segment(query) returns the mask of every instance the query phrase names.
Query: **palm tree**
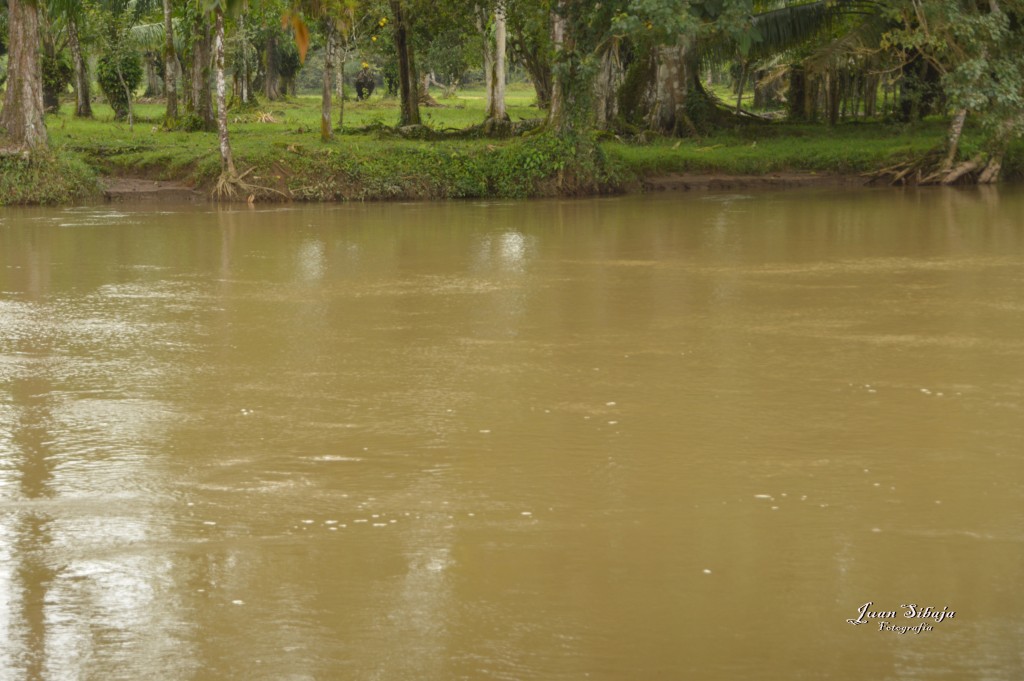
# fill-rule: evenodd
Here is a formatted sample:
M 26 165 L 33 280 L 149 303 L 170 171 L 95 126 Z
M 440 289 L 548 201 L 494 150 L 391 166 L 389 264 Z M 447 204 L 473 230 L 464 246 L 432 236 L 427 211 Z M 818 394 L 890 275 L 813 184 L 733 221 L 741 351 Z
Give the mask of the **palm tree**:
M 175 51 L 172 12 L 172 0 L 163 0 L 165 40 L 164 48 L 165 74 L 166 110 L 165 121 L 169 125 L 178 118 L 178 99 L 177 95 L 178 79 L 178 66 L 179 62 Z
M 217 194 L 223 196 L 233 196 L 244 184 L 235 167 L 228 131 L 226 100 L 226 84 L 224 71 L 225 59 L 225 34 L 224 19 L 225 11 L 235 9 L 241 4 L 239 0 L 205 0 L 205 10 L 213 14 L 214 22 L 214 53 L 218 133 L 221 158 L 221 174 L 217 186 Z
M 82 118 L 92 118 L 90 90 L 90 80 L 87 63 L 83 54 L 78 30 L 84 21 L 84 8 L 82 3 L 76 0 L 48 0 L 48 12 L 50 17 L 65 24 L 68 32 L 68 44 L 71 51 L 74 66 L 75 80 L 76 105 L 75 116 Z

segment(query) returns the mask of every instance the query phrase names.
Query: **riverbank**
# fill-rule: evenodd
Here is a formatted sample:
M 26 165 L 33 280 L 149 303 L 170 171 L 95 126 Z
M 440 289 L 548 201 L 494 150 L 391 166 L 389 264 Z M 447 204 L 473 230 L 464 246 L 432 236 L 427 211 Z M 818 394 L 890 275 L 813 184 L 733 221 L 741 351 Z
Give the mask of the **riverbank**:
M 931 120 L 912 126 L 874 122 L 851 122 L 832 127 L 782 122 L 747 124 L 694 140 L 656 139 L 642 143 L 608 136 L 582 157 L 569 142 L 541 132 L 510 140 L 464 139 L 442 134 L 431 140 L 406 140 L 384 126 L 397 118 L 394 100 L 346 103 L 346 130 L 324 144 L 318 136 L 319 97 L 298 97 L 232 116 L 230 124 L 235 160 L 249 186 L 237 199 L 263 201 L 439 200 L 469 198 L 527 198 L 643 191 L 862 184 L 862 175 L 920 155 L 943 144 L 945 121 Z M 114 121 L 110 109 L 97 104 L 95 120 L 74 119 L 69 106 L 47 119 L 52 152 L 29 160 L 13 157 L 0 158 L 0 205 L 70 203 L 104 199 L 172 200 L 210 197 L 221 170 L 216 133 L 167 131 L 161 127 L 162 103 L 138 104 L 133 125 Z M 424 109 L 426 124 L 435 131 L 463 130 L 482 120 L 482 100 L 471 91 L 445 103 L 443 108 Z M 542 112 L 529 105 L 529 93 L 519 89 L 510 95 L 509 111 L 515 121 L 537 118 Z M 1018 145 L 1006 159 L 1006 176 L 1022 175 L 1024 152 Z M 964 139 L 964 154 L 972 153 L 970 134 Z

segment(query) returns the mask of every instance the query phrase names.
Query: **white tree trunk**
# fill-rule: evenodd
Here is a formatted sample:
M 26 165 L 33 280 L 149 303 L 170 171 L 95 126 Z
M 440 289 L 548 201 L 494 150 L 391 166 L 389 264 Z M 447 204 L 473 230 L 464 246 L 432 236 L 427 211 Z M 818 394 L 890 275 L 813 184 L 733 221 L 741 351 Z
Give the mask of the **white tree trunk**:
M 326 142 L 333 138 L 332 124 L 332 84 L 334 48 L 334 30 L 332 26 L 328 26 L 325 50 L 325 57 L 322 88 L 321 127 L 321 140 Z
M 485 118 L 489 119 L 493 117 L 493 99 L 492 94 L 494 86 L 493 84 L 495 64 L 495 53 L 492 43 L 488 34 L 488 29 L 486 23 L 478 27 L 483 35 L 483 59 L 485 83 L 485 93 L 486 99 Z
M 505 11 L 502 3 L 499 2 L 495 9 L 494 20 L 495 25 L 493 46 L 489 44 L 488 52 L 492 55 L 487 84 L 488 99 L 487 114 L 488 118 L 499 120 L 508 120 L 505 102 L 506 80 L 506 59 L 507 27 Z
M 947 154 L 941 168 L 942 171 L 949 171 L 952 167 L 957 154 L 959 143 L 968 113 L 966 109 L 959 109 L 956 113 L 951 121 L 948 134 L 947 145 Z
M 548 121 L 559 122 L 563 116 L 564 100 L 564 95 L 561 84 L 561 78 L 556 71 L 553 77 Z M 556 11 L 552 16 L 552 49 L 557 53 L 561 51 L 565 39 L 566 29 L 566 22 L 561 13 Z
M 242 104 L 248 104 L 250 100 L 249 88 L 250 72 L 249 74 L 248 46 L 246 38 L 246 18 L 248 9 L 247 4 L 238 18 L 238 28 L 242 38 L 241 43 L 241 70 L 240 85 Z
M 617 42 L 612 42 L 602 53 L 600 68 L 598 72 L 595 84 L 595 102 L 596 126 L 600 129 L 606 129 L 618 114 L 618 105 L 617 92 L 624 78 L 624 70 L 619 55 L 619 46 Z
M 336 80 L 339 105 L 339 115 L 337 129 L 339 132 L 343 129 L 345 110 L 344 83 L 344 73 L 348 54 L 346 50 L 340 55 L 340 59 L 337 71 L 337 76 Z
M 166 118 L 168 122 L 175 120 L 178 116 L 178 60 L 175 52 L 173 39 L 173 28 L 171 0 L 163 0 L 165 35 L 165 45 L 164 50 L 165 68 Z

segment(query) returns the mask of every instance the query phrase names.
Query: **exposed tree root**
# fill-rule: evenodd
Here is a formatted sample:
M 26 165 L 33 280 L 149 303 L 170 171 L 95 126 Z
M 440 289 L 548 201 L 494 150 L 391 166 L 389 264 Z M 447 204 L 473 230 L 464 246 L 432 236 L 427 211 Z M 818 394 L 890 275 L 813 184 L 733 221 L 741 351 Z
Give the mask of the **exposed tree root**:
M 248 197 L 248 203 L 254 203 L 256 195 L 265 194 L 275 194 L 287 200 L 291 199 L 288 195 L 278 190 L 245 181 L 245 177 L 252 173 L 255 168 L 251 168 L 240 174 L 227 171 L 222 172 L 212 192 L 213 196 L 217 199 L 230 201 L 241 197 Z
M 978 184 L 991 184 L 997 182 L 1000 176 L 1002 166 L 1003 154 L 997 154 L 989 159 L 988 163 L 982 171 L 977 180 Z
M 1002 158 L 998 153 L 988 158 L 980 154 L 954 165 L 950 162 L 942 150 L 930 152 L 923 156 L 896 164 L 880 170 L 865 174 L 870 184 L 883 182 L 895 186 L 917 186 L 967 184 L 989 184 L 997 181 L 1001 170 Z
M 944 185 L 950 185 L 954 184 L 962 178 L 976 171 L 981 167 L 982 161 L 981 157 L 977 157 L 959 164 L 937 179 L 939 184 Z
M 419 94 L 419 104 L 428 108 L 448 108 L 445 106 L 438 102 L 430 93 L 422 90 Z

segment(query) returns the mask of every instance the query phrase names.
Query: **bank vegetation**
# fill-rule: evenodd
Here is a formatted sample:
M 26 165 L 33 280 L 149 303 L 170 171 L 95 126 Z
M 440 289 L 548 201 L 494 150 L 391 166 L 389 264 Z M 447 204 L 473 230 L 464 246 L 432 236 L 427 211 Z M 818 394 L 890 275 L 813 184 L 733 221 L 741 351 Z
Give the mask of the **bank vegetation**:
M 1020 173 L 1024 102 L 1024 0 L 832 0 L 799 2 L 734 0 L 340 0 L 5 0 L 0 29 L 0 204 L 68 202 L 97 195 L 104 175 L 179 181 L 227 200 L 346 200 L 576 195 L 627 190 L 652 176 L 681 173 L 766 174 L 791 172 L 856 174 L 881 184 L 991 183 Z

